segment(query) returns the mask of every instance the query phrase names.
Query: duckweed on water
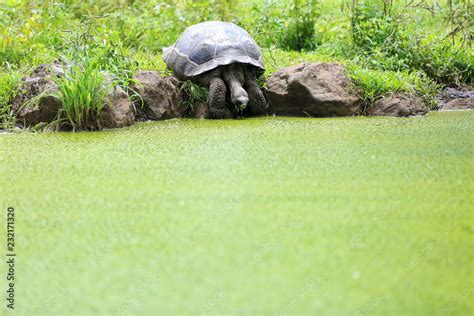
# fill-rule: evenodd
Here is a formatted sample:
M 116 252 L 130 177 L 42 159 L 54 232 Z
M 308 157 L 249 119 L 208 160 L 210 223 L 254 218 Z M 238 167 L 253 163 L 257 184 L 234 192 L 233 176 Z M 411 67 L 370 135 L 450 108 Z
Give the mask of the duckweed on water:
M 444 112 L 418 118 L 347 118 L 333 119 L 271 118 L 220 121 L 200 120 L 176 120 L 139 124 L 127 129 L 88 133 L 0 134 L 2 209 L 12 205 L 16 208 L 18 304 L 20 314 L 42 313 L 69 314 L 117 313 L 164 314 L 273 314 L 277 313 L 323 315 L 369 313 L 381 315 L 436 314 L 448 309 L 460 315 L 473 310 L 473 238 L 474 112 Z

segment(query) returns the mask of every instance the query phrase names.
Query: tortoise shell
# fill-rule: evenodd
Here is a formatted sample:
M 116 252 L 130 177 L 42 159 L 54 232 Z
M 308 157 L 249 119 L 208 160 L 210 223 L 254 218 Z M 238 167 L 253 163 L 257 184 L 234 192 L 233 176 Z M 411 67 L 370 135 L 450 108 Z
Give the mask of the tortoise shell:
M 163 58 L 168 68 L 172 70 L 179 79 L 188 79 L 199 75 L 223 65 L 228 65 L 234 63 L 242 63 L 251 65 L 261 69 L 262 74 L 265 68 L 261 51 L 259 47 L 250 35 L 243 29 L 233 23 L 216 21 L 210 21 L 201 23 L 188 27 L 179 38 L 174 45 L 163 49 L 164 53 Z

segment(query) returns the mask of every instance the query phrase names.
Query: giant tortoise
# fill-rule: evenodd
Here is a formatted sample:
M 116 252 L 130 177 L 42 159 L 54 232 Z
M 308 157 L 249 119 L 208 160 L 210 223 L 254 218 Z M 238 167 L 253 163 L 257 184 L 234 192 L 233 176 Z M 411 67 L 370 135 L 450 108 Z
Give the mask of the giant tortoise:
M 211 118 L 226 118 L 231 117 L 232 113 L 226 106 L 226 92 L 230 89 L 230 99 L 233 105 L 241 109 L 247 108 L 252 115 L 264 115 L 266 111 L 266 102 L 263 94 L 256 80 L 265 70 L 262 54 L 259 47 L 250 35 L 243 29 L 233 23 L 216 21 L 210 21 L 201 23 L 188 27 L 172 46 L 164 48 L 163 60 L 180 80 L 191 80 L 201 85 L 209 87 L 209 94 L 208 98 L 209 114 Z

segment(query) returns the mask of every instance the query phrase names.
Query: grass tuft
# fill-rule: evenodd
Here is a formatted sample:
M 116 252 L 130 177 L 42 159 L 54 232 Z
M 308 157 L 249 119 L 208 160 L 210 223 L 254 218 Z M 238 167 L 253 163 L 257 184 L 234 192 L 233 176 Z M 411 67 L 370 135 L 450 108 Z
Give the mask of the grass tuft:
M 17 86 L 21 77 L 19 71 L 11 71 L 4 73 L 0 73 L 0 129 L 9 129 L 15 127 L 16 118 L 12 111 L 12 102 L 15 97 L 18 93 Z
M 209 92 L 208 88 L 199 85 L 191 81 L 188 80 L 183 82 L 180 88 L 183 94 L 184 98 L 182 103 L 188 112 L 194 113 L 194 107 L 198 102 L 202 102 L 207 103 L 208 96 Z
M 421 97 L 427 106 L 431 109 L 437 109 L 437 95 L 443 86 L 436 83 L 431 79 L 422 71 L 411 72 L 405 71 L 406 72 L 384 71 L 364 68 L 349 62 L 346 66 L 348 71 L 348 75 L 353 79 L 356 87 L 360 92 L 360 97 L 367 106 L 371 106 L 378 99 L 384 94 L 398 92 L 405 92 L 414 94 Z
M 58 118 L 57 123 L 62 126 L 64 125 L 69 126 L 75 131 L 80 130 L 100 129 L 102 125 L 102 111 L 105 105 L 105 98 L 109 88 L 104 85 L 104 77 L 98 66 L 91 60 L 86 58 L 82 64 L 83 66 L 76 65 L 66 68 L 64 77 L 58 78 L 57 82 L 59 89 L 58 96 L 61 100 L 63 105 L 58 114 Z

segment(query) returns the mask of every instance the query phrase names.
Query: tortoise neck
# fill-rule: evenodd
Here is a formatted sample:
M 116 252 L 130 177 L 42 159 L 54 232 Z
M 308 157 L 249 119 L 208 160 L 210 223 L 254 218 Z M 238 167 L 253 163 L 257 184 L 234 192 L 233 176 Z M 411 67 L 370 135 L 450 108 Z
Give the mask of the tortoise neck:
M 227 78 L 226 82 L 231 92 L 232 93 L 238 90 L 240 89 L 238 88 L 242 88 L 242 84 L 241 84 L 236 76 L 236 75 L 231 72 L 230 72 Z
M 244 80 L 243 69 L 238 65 L 230 65 L 224 69 L 223 76 L 224 80 L 230 91 L 231 99 L 233 104 L 237 106 L 245 106 L 248 102 L 248 95 L 242 86 Z

